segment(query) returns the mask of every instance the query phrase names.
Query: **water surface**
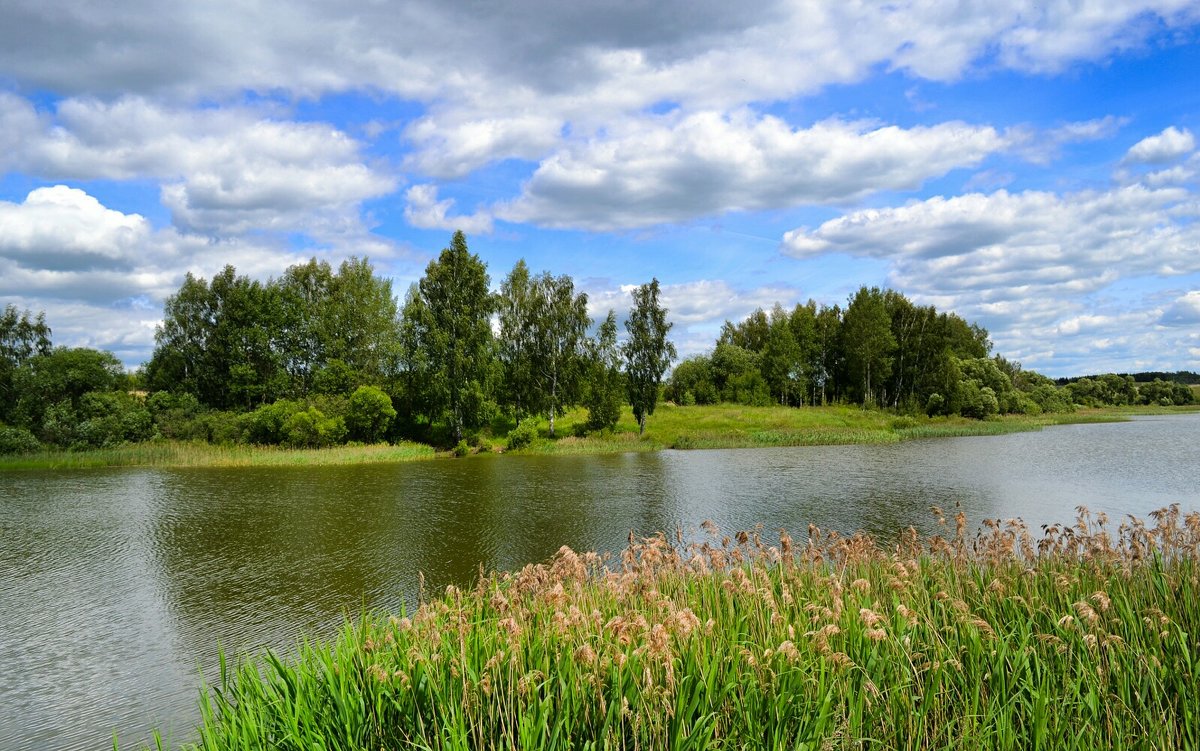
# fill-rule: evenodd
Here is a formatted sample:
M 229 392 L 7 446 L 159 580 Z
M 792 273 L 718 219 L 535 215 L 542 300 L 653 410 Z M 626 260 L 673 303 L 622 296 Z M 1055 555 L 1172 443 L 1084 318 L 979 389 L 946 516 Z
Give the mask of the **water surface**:
M 922 441 L 882 446 L 817 447 L 565 457 L 492 457 L 341 468 L 153 469 L 11 473 L 0 475 L 0 750 L 111 748 L 114 730 L 132 748 L 156 726 L 174 743 L 191 738 L 201 672 L 214 676 L 217 644 L 234 653 L 289 648 L 302 634 L 328 638 L 349 614 L 370 607 L 397 609 L 414 603 L 420 571 L 433 592 L 450 583 L 470 583 L 479 569 L 508 569 L 548 558 L 564 543 L 578 550 L 619 550 L 631 530 L 638 534 L 681 529 L 690 536 L 706 518 L 731 531 L 756 525 L 802 533 L 809 523 L 846 532 L 861 529 L 887 536 L 908 525 L 931 530 L 930 505 L 961 506 L 972 519 L 1021 517 L 1031 524 L 1071 520 L 1080 503 L 1118 518 L 1175 503 L 1199 509 L 1200 414 L 1140 418 L 1130 423 L 1054 427 L 1038 433 Z

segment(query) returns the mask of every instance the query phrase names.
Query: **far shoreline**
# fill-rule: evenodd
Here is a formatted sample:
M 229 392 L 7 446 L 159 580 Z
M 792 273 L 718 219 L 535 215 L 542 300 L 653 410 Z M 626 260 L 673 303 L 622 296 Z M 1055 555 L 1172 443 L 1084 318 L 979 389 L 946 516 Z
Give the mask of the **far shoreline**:
M 1127 407 L 1084 409 L 1074 412 L 1034 416 L 1010 415 L 988 420 L 916 417 L 843 406 L 789 408 L 728 405 L 682 407 L 664 403 L 648 422 L 646 435 L 639 437 L 631 414 L 625 414 L 615 432 L 579 436 L 572 433 L 572 418 L 583 418 L 570 412 L 560 422 L 559 436 L 549 439 L 545 423 L 533 445 L 517 450 L 506 450 L 504 437 L 479 437 L 471 454 L 556 455 L 587 455 L 656 451 L 844 445 L 880 445 L 912 440 L 996 435 L 1034 431 L 1057 425 L 1127 421 L 1134 416 L 1196 413 L 1200 407 Z M 286 467 L 353 466 L 457 458 L 454 452 L 415 442 L 300 449 L 255 445 L 216 445 L 206 443 L 159 440 L 110 448 L 80 451 L 58 450 L 0 457 L 0 472 L 24 470 L 61 470 L 127 467 L 189 468 Z

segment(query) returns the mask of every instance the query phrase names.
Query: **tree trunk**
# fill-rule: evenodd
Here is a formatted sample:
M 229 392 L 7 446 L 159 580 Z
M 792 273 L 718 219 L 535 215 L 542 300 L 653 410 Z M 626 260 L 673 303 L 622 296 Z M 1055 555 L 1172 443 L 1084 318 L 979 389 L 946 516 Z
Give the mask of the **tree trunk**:
M 644 413 L 639 417 L 639 436 L 645 435 L 644 434 L 646 417 Z

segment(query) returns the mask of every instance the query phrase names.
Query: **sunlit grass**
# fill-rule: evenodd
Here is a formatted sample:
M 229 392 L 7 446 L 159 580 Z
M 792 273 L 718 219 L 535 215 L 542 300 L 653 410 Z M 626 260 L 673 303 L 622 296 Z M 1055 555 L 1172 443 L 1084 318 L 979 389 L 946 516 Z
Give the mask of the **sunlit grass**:
M 741 535 L 684 546 L 662 536 L 634 542 L 614 561 L 563 549 L 547 564 L 483 578 L 471 592 L 450 588 L 409 615 L 370 614 L 347 626 L 332 643 L 306 643 L 287 661 L 270 654 L 223 669 L 213 690 L 204 694 L 198 748 L 213 751 L 248 749 L 726 749 L 1177 749 L 1200 745 L 1200 512 L 1157 511 L 1153 528 L 1134 521 L 1114 530 L 1083 513 L 1074 526 L 1052 528 L 1037 542 L 1021 524 L 993 522 L 972 539 L 960 514 L 940 537 L 920 540 L 913 531 L 888 544 L 864 536 L 842 537 L 811 528 L 804 538 Z
M 785 446 L 892 444 L 899 441 L 927 438 L 995 435 L 1039 430 L 1046 426 L 1074 423 L 1125 421 L 1133 414 L 1160 413 L 1139 408 L 1120 410 L 1082 410 L 1076 413 L 1033 416 L 1010 415 L 984 421 L 957 417 L 898 416 L 894 413 L 851 406 L 803 407 L 754 407 L 735 405 L 678 406 L 670 403 L 660 405 L 647 422 L 646 434 L 639 437 L 632 413 L 626 410 L 614 431 L 578 436 L 576 427 L 585 424 L 586 412 L 581 409 L 570 410 L 557 420 L 558 438 L 550 439 L 546 420 L 540 423 L 541 439 L 520 452 L 533 454 L 592 453 L 657 450 L 667 448 L 690 449 L 743 448 Z M 489 445 L 490 450 L 503 450 L 503 438 L 494 438 Z

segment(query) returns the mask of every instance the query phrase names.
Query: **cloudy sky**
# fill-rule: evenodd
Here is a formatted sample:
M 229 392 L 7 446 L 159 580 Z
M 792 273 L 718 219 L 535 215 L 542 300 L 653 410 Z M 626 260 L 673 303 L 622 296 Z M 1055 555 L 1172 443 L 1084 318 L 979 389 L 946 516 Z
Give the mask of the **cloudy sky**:
M 308 2 L 7 0 L 0 4 L 0 302 L 46 313 L 57 343 L 109 348 L 132 366 L 148 358 L 163 302 L 189 271 L 208 277 L 227 264 L 263 280 L 308 257 L 368 256 L 401 294 L 459 227 L 489 267 L 494 285 L 523 256 L 532 269 L 572 274 L 598 311 L 628 306 L 628 286 L 660 278 L 682 354 L 709 348 L 722 322 L 776 302 L 842 303 L 860 285 L 886 285 L 987 326 L 1000 353 L 1053 376 L 1112 370 L 1200 369 L 1200 6 L 1193 0 L 897 0 L 803 0 L 742 4 L 719 0 L 608 0 L 604 2 Z

